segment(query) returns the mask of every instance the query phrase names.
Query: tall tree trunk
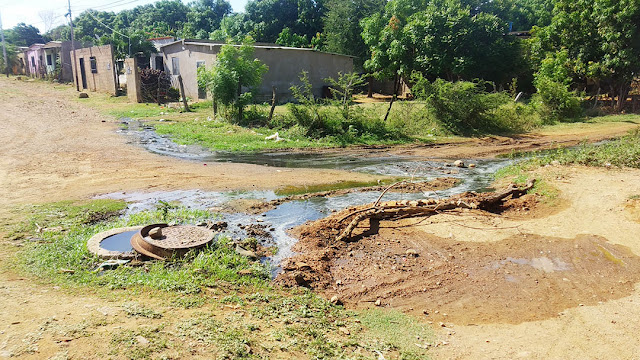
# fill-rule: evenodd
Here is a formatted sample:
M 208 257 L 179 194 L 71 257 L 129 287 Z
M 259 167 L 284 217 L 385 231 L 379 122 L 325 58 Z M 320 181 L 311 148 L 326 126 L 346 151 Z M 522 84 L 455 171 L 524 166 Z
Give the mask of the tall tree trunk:
M 617 112 L 621 112 L 624 108 L 629 91 L 629 86 L 626 84 L 621 84 L 618 90 L 618 97 L 616 105 L 616 110 Z
M 367 97 L 369 98 L 373 98 L 373 78 L 374 77 L 370 76 L 368 78 L 368 92 Z

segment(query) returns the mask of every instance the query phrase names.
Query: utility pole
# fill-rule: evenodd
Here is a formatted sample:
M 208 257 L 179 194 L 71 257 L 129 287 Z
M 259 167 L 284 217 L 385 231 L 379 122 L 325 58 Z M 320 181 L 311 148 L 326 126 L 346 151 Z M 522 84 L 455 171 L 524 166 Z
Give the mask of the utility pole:
M 9 67 L 6 49 L 4 34 L 3 27 L 2 28 L 1 14 L 0 16 L 0 37 L 2 44 L 3 55 L 5 68 L 5 72 L 7 77 L 9 77 Z
M 74 72 L 75 78 L 76 87 L 77 91 L 80 91 L 78 79 L 78 72 L 77 65 L 76 48 L 74 38 L 74 32 L 72 16 L 70 2 L 70 0 L 68 0 L 68 12 L 69 13 L 65 14 L 69 16 L 71 33 L 71 43 L 73 55 L 73 63 L 72 70 L 76 70 L 72 72 Z

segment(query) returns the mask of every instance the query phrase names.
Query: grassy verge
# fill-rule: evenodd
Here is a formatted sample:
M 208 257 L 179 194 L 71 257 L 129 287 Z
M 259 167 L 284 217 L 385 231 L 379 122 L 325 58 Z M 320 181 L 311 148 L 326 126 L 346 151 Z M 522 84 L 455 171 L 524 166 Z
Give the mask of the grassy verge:
M 102 260 L 87 251 L 86 242 L 93 234 L 110 228 L 160 222 L 193 223 L 215 218 L 210 212 L 161 205 L 158 210 L 141 212 L 125 218 L 118 216 L 127 205 L 121 201 L 95 200 L 78 202 L 69 201 L 26 207 L 27 220 L 12 229 L 13 241 L 20 240 L 24 243 L 16 255 L 14 266 L 19 271 L 70 291 L 91 290 L 110 300 L 126 321 L 114 317 L 68 326 L 54 319 L 44 324 L 40 332 L 66 337 L 87 339 L 101 343 L 106 336 L 108 342 L 101 355 L 133 359 L 198 357 L 205 358 L 250 359 L 276 358 L 327 359 L 372 359 L 383 353 L 386 359 L 424 359 L 428 357 L 427 348 L 416 347 L 415 342 L 428 344 L 434 340 L 431 330 L 416 320 L 399 313 L 381 310 L 356 313 L 332 304 L 307 289 L 281 289 L 270 286 L 268 266 L 239 256 L 223 241 L 181 259 L 120 266 L 113 270 L 96 271 Z
M 541 167 L 552 165 L 580 165 L 598 167 L 640 168 L 640 130 L 636 130 L 618 139 L 599 144 L 590 144 L 584 143 L 576 147 L 520 154 L 513 154 L 514 157 L 530 157 L 525 160 L 499 170 L 495 175 L 495 179 L 514 182 L 521 185 L 534 175 L 534 171 Z M 558 198 L 558 190 L 549 184 L 547 179 L 539 177 L 532 192 L 542 195 L 545 200 L 552 204 Z

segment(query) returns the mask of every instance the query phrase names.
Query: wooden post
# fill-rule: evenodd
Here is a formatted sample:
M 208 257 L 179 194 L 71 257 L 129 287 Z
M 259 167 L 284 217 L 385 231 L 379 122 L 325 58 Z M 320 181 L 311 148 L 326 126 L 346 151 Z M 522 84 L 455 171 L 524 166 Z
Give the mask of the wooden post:
M 394 93 L 390 103 L 388 109 L 384 118 L 384 122 L 386 122 L 390 114 L 393 104 L 395 101 L 396 100 L 399 89 L 399 77 L 397 74 L 394 80 Z
M 268 119 L 269 124 L 270 123 L 272 119 L 276 105 L 276 88 L 272 86 L 272 102 L 270 111 Z
M 178 75 L 178 79 L 180 90 L 181 95 L 184 108 L 185 112 L 189 112 L 189 109 L 184 89 L 182 77 L 181 75 Z

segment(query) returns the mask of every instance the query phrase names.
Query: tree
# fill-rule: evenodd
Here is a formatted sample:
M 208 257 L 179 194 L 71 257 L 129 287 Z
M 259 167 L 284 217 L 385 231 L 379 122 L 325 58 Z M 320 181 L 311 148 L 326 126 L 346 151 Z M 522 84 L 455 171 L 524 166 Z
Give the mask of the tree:
M 245 25 L 249 30 L 248 34 L 252 36 L 256 41 L 273 43 L 277 40 L 280 34 L 285 28 L 289 28 L 292 33 L 310 39 L 314 37 L 318 33 L 322 31 L 324 11 L 324 7 L 323 0 L 253 0 L 248 2 L 245 9 L 246 21 Z
M 326 7 L 326 14 L 324 20 L 324 34 L 326 37 L 326 43 L 325 50 L 331 52 L 355 56 L 355 67 L 361 69 L 363 66 L 364 61 L 370 57 L 369 48 L 365 43 L 362 37 L 362 28 L 359 22 L 364 18 L 383 11 L 387 0 L 327 0 Z
M 35 43 L 44 43 L 44 39 L 40 33 L 39 29 L 31 25 L 27 25 L 24 23 L 18 23 L 16 26 L 9 30 L 5 34 L 5 39 L 7 42 L 17 46 L 30 46 Z
M 187 22 L 184 27 L 182 32 L 185 37 L 187 36 L 199 38 L 208 38 L 211 32 L 219 28 L 221 22 L 224 17 L 232 13 L 232 8 L 228 1 L 222 0 L 199 0 L 189 4 L 190 9 L 187 15 Z
M 364 64 L 369 71 L 375 71 L 383 77 L 403 77 L 408 84 L 408 77 L 415 71 L 419 71 L 429 78 L 434 79 L 439 77 L 451 80 L 481 78 L 498 82 L 505 82 L 511 80 L 514 65 L 513 61 L 519 58 L 518 49 L 511 38 L 505 38 L 506 23 L 493 15 L 480 12 L 474 14 L 471 7 L 458 0 L 392 0 L 387 4 L 384 14 L 376 14 L 363 20 L 363 37 L 371 52 L 371 56 Z
M 573 88 L 589 90 L 588 84 L 595 83 L 596 87 L 608 89 L 610 96 L 618 98 L 616 109 L 621 110 L 628 94 L 632 80 L 640 74 L 640 3 L 636 0 L 555 0 L 554 16 L 549 26 L 535 29 L 531 45 L 531 55 L 538 67 L 539 76 L 545 75 L 557 82 L 565 83 L 566 79 L 561 79 L 559 75 L 569 77 Z
M 553 16 L 554 0 L 494 0 L 483 2 L 478 9 L 482 12 L 489 13 L 495 15 L 507 23 L 511 24 L 512 30 L 517 31 L 525 31 L 530 30 L 535 26 L 541 27 L 549 25 Z
M 243 88 L 252 88 L 257 86 L 261 83 L 263 74 L 269 69 L 262 62 L 254 57 L 254 48 L 248 41 L 241 45 L 223 45 L 217 56 L 217 60 L 215 66 L 209 70 L 202 67 L 198 69 L 198 77 L 199 85 L 206 88 L 211 95 L 214 103 L 219 103 L 233 110 L 237 110 L 237 122 L 241 123 L 243 119 L 243 112 L 244 106 L 250 102 L 253 96 L 251 91 L 243 92 Z M 231 115 L 227 117 L 231 120 Z

